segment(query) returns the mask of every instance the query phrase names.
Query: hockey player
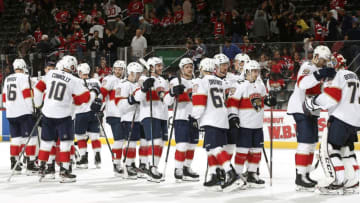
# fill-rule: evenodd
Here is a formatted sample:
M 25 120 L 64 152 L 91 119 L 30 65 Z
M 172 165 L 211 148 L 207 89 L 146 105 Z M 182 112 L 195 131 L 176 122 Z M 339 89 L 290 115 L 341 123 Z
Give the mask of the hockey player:
M 302 64 L 298 73 L 297 80 L 294 91 L 289 99 L 287 113 L 293 116 L 296 123 L 297 139 L 298 144 L 295 156 L 296 172 L 296 178 L 295 183 L 297 186 L 297 190 L 302 190 L 313 191 L 317 182 L 311 179 L 309 175 L 313 160 L 315 148 L 318 141 L 318 122 L 319 110 L 310 115 L 306 115 L 303 110 L 302 105 L 305 100 L 305 97 L 311 95 L 317 95 L 321 93 L 321 83 L 327 78 L 332 78 L 336 73 L 333 68 L 324 67 L 331 58 L 331 53 L 328 47 L 320 45 L 315 48 L 313 60 Z
M 162 154 L 163 140 L 167 140 L 167 130 L 168 109 L 167 105 L 163 103 L 163 100 L 165 92 L 168 91 L 168 83 L 165 79 L 160 76 L 162 74 L 163 64 L 162 59 L 157 57 L 153 57 L 148 59 L 147 63 L 148 63 L 150 70 L 151 77 L 143 77 L 144 81 L 139 80 L 142 84 L 141 88 L 137 89 L 134 94 L 135 101 L 140 102 L 140 119 L 143 126 L 146 138 L 148 145 L 148 150 L 149 174 L 148 181 L 159 182 L 161 181 L 162 175 L 163 174 L 159 173 L 157 168 Z M 151 107 L 150 102 L 153 102 Z M 150 113 L 152 113 L 152 118 L 150 114 Z
M 75 110 L 75 134 L 77 141 L 78 146 L 80 155 L 80 160 L 77 164 L 77 167 L 84 169 L 88 168 L 88 159 L 87 144 L 87 140 L 90 139 L 95 156 L 94 157 L 96 167 L 100 169 L 101 159 L 100 153 L 101 149 L 101 143 L 99 139 L 99 133 L 100 131 L 99 126 L 99 122 L 96 116 L 97 116 L 95 112 L 91 111 L 90 107 L 92 100 L 88 103 L 82 104 L 81 106 L 77 106 Z M 90 71 L 90 66 L 86 63 L 82 63 L 77 66 L 79 78 L 83 80 L 83 85 L 89 89 L 100 88 L 101 84 L 97 79 L 89 77 Z
M 178 101 L 177 112 L 175 120 L 173 122 L 175 134 L 176 147 L 175 158 L 175 168 L 174 175 L 176 180 L 179 181 L 185 180 L 186 181 L 199 181 L 199 175 L 191 170 L 191 164 L 194 156 L 194 152 L 199 138 L 199 134 L 197 126 L 192 126 L 193 118 L 188 118 L 191 114 L 192 108 L 192 104 L 191 99 L 192 95 L 192 85 L 193 61 L 189 58 L 184 58 L 180 60 L 179 65 L 181 75 L 179 78 L 175 78 L 170 81 L 170 91 L 166 95 L 164 101 L 168 106 L 172 105 L 175 100 L 175 96 Z
M 357 76 L 354 72 L 344 69 L 344 59 L 340 54 L 336 56 L 337 63 L 335 67 L 338 70 L 334 79 L 326 82 L 325 81 L 323 91 L 319 96 L 306 98 L 304 111 L 309 111 L 311 112 L 321 108 L 321 109 L 328 110 L 329 114 L 327 140 L 322 140 L 321 147 L 325 149 L 328 154 L 321 154 L 321 156 L 329 158 L 332 162 L 328 165 L 323 165 L 324 169 L 327 173 L 331 172 L 335 172 L 335 176 L 332 183 L 327 186 L 318 188 L 322 194 L 338 194 L 358 192 L 359 182 L 359 177 L 358 166 L 354 151 L 354 142 L 357 141 L 357 131 L 360 126 L 360 115 L 354 112 L 360 112 L 360 98 L 359 87 L 360 82 Z M 348 174 L 354 174 L 349 177 Z M 332 168 L 329 172 L 329 167 Z M 351 162 L 348 164 L 345 162 Z
M 6 109 L 6 116 L 9 121 L 11 139 L 10 150 L 11 169 L 13 169 L 27 140 L 30 139 L 25 149 L 25 154 L 28 159 L 26 170 L 28 175 L 38 172 L 38 168 L 35 166 L 37 139 L 38 134 L 36 132 L 29 138 L 31 132 L 35 123 L 34 113 L 35 114 L 32 103 L 32 91 L 29 82 L 30 81 L 29 76 L 24 73 L 26 69 L 26 62 L 22 59 L 14 59 L 13 65 L 14 73 L 5 78 L 4 86 L 2 96 L 3 102 Z M 22 169 L 20 164 L 15 169 L 16 174 L 20 174 Z
M 143 71 L 142 67 L 139 63 L 133 62 L 127 65 L 127 79 L 118 84 L 115 88 L 115 102 L 122 116 L 121 121 L 125 138 L 129 140 L 127 152 L 126 151 L 126 145 L 124 146 L 123 151 L 124 156 L 126 155 L 126 169 L 127 178 L 132 179 L 137 179 L 137 169 L 135 164 L 136 154 L 136 145 L 140 138 L 142 129 L 140 124 L 139 117 L 140 111 L 138 103 L 134 99 L 133 93 L 139 86 L 138 81 Z M 133 127 L 132 124 L 133 118 L 134 120 Z M 128 136 L 131 134 L 130 139 Z
M 243 73 L 243 68 L 246 63 L 250 61 L 250 57 L 246 54 L 242 53 L 240 53 L 235 56 L 234 65 L 234 72 L 228 72 L 226 76 L 226 80 L 230 82 L 231 84 L 235 84 L 236 82 L 240 80 L 244 80 L 245 79 L 242 73 Z
M 227 103 L 229 117 L 229 121 L 232 137 L 234 137 L 236 145 L 235 168 L 238 175 L 243 179 L 242 174 L 245 162 L 246 160 L 248 163 L 248 172 L 246 181 L 250 187 L 265 187 L 265 181 L 261 180 L 256 173 L 261 159 L 261 152 L 262 148 L 261 143 L 263 143 L 263 133 L 264 103 L 269 106 L 272 106 L 276 104 L 276 100 L 270 96 L 266 96 L 266 89 L 262 84 L 257 82 L 257 79 L 260 73 L 260 67 L 257 61 L 251 60 L 244 65 L 245 81 L 237 83 L 235 91 L 231 91 Z
M 211 74 L 215 68 L 214 64 L 209 61 L 209 63 L 200 65 L 207 65 L 201 70 L 206 74 L 198 83 L 193 86 L 193 92 L 192 99 L 193 107 L 191 115 L 194 119 L 199 120 L 200 125 L 205 131 L 204 143 L 208 156 L 208 160 L 209 172 L 211 176 L 210 180 L 204 183 L 204 186 L 209 189 L 215 190 L 222 189 L 225 191 L 230 191 L 235 190 L 238 186 L 238 181 L 240 181 L 237 176 L 236 173 L 228 159 L 228 154 L 223 148 L 227 143 L 227 132 L 229 128 L 229 123 L 227 119 L 227 110 L 224 101 L 224 82 L 216 76 Z M 226 177 L 223 183 L 220 180 L 219 174 L 216 170 L 221 167 L 226 171 Z M 221 73 L 222 72 L 221 68 L 216 68 L 216 72 L 218 72 L 219 76 L 224 76 L 227 74 Z
M 77 105 L 89 102 L 93 98 L 94 98 L 100 93 L 100 89 L 94 89 L 90 93 L 83 85 L 81 80 L 73 76 L 72 74 L 76 69 L 77 64 L 76 61 L 70 58 L 64 58 L 61 66 L 57 65 L 57 70 L 51 70 L 37 83 L 34 91 L 35 97 L 35 105 L 40 106 L 43 102 L 42 112 L 43 116 L 42 121 L 42 127 L 41 142 L 39 154 L 40 166 L 40 172 L 42 176 L 45 174 L 45 165 L 48 160 L 49 154 L 58 135 L 60 139 L 60 147 L 59 160 L 61 164 L 60 171 L 61 182 L 76 182 L 76 175 L 70 173 L 70 150 L 74 137 L 73 124 L 71 118 L 71 110 L 70 108 L 73 102 Z M 99 102 L 96 98 L 95 102 Z
M 116 176 L 122 176 L 123 172 L 121 165 L 122 151 L 124 139 L 124 133 L 120 121 L 120 114 L 116 106 L 115 101 L 115 86 L 122 81 L 123 73 L 126 67 L 125 61 L 118 60 L 114 62 L 113 69 L 113 74 L 105 77 L 102 82 L 101 92 L 105 103 L 105 111 L 106 121 L 111 127 L 112 132 L 114 139 L 114 143 L 112 146 L 112 150 L 114 155 L 113 160 L 114 171 Z

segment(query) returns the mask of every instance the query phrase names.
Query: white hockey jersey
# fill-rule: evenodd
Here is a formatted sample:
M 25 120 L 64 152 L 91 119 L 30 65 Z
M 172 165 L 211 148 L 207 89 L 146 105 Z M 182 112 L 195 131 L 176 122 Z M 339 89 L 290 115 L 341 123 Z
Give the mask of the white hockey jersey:
M 94 78 L 89 78 L 91 79 L 82 79 L 82 84 L 89 89 L 91 89 L 96 86 L 99 87 L 101 86 L 100 81 Z M 90 107 L 93 100 L 92 100 L 87 103 L 85 103 L 79 106 L 76 106 L 75 110 L 75 114 L 81 113 L 85 113 L 91 111 Z M 86 80 L 86 84 L 85 82 Z M 94 97 L 93 99 L 95 99 Z
M 2 96 L 3 102 L 6 109 L 6 118 L 14 118 L 25 115 L 33 113 L 32 96 L 32 92 L 29 85 L 29 76 L 23 73 L 14 73 L 5 78 L 4 86 Z
M 191 114 L 194 118 L 199 120 L 200 126 L 208 126 L 220 128 L 225 129 L 229 129 L 229 127 L 227 111 L 224 100 L 225 94 L 224 81 L 217 77 L 213 75 L 205 75 L 199 82 L 193 86 L 193 93 L 192 97 L 193 109 Z
M 360 82 L 356 74 L 351 71 L 347 70 L 339 70 L 333 80 L 324 83 L 323 93 L 316 98 L 315 103 L 322 107 L 324 109 L 328 109 L 329 115 L 333 116 L 342 121 L 348 124 L 356 127 L 360 127 L 360 92 L 359 90 L 360 86 Z
M 115 86 L 121 82 L 123 80 L 113 75 L 109 75 L 105 77 L 102 82 L 101 92 L 103 97 L 103 101 L 105 102 L 105 116 L 108 117 L 116 117 L 120 118 L 121 115 L 120 114 L 115 103 Z
M 128 102 L 128 97 L 133 94 L 135 90 L 139 88 L 139 84 L 137 83 L 133 83 L 127 80 L 124 80 L 115 86 L 115 103 L 121 116 L 121 121 L 126 121 L 130 122 L 132 121 L 135 110 L 136 110 L 135 118 L 135 122 L 139 122 L 140 114 L 140 108 L 138 104 L 130 105 Z
M 178 103 L 177 112 L 175 120 L 188 120 L 189 115 L 191 115 L 192 109 L 192 100 L 191 102 L 192 89 L 193 85 L 192 84 L 192 80 L 184 79 L 186 78 L 181 78 L 181 84 L 185 85 L 184 93 L 178 96 Z M 165 95 L 164 102 L 169 106 L 175 103 L 175 97 L 172 97 L 169 92 Z M 170 88 L 179 84 L 179 78 L 175 78 L 170 81 Z
M 152 76 L 151 77 L 155 79 L 154 86 L 152 89 L 151 93 L 152 97 L 152 114 L 153 118 L 156 118 L 162 120 L 168 120 L 168 107 L 163 101 L 162 95 L 166 95 L 164 94 L 169 90 L 168 87 L 168 83 L 165 79 L 160 76 L 156 77 Z M 143 120 L 145 118 L 150 117 L 150 96 L 149 91 L 145 93 L 141 91 L 141 88 L 138 88 L 135 92 L 134 94 L 135 100 L 140 102 L 140 120 Z M 148 77 L 144 76 L 141 76 L 139 80 L 139 84 L 142 84 Z
M 294 91 L 290 97 L 288 104 L 287 114 L 302 113 L 304 113 L 303 110 L 302 106 L 306 96 L 310 96 L 319 95 L 321 92 L 321 82 L 317 81 L 313 74 L 313 72 L 317 71 L 318 69 L 313 63 L 309 62 L 304 62 L 301 66 L 298 73 L 296 85 L 295 86 Z
M 35 85 L 34 93 L 35 105 L 40 106 L 43 102 L 42 112 L 46 117 L 51 118 L 64 118 L 70 116 L 72 116 L 71 107 L 74 104 L 78 106 L 84 103 L 88 103 L 95 98 L 95 94 L 89 92 L 87 88 L 83 85 L 82 80 L 76 77 L 69 73 L 63 71 L 57 70 L 51 70 Z
M 255 81 L 256 82 L 251 83 L 247 80 L 243 81 L 245 82 L 237 83 L 235 92 L 230 92 L 230 94 L 227 103 L 228 110 L 228 114 L 235 114 L 239 116 L 240 122 L 240 127 L 254 129 L 263 128 L 264 108 L 264 98 L 266 94 L 266 90 L 264 86 L 260 83 Z M 255 110 L 254 105 L 259 107 L 258 111 Z

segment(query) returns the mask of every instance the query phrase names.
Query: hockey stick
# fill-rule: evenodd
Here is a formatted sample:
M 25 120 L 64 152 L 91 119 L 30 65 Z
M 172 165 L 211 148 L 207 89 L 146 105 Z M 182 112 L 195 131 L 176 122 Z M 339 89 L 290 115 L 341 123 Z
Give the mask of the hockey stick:
M 114 156 L 114 154 L 112 150 L 107 136 L 105 132 L 105 130 L 103 126 L 102 121 L 101 122 L 100 117 L 98 113 L 96 113 L 96 116 L 101 127 L 104 133 L 105 139 L 110 152 L 112 156 L 112 159 L 116 158 Z
M 153 120 L 152 101 L 152 89 L 151 87 L 149 92 L 150 108 L 150 134 L 152 146 L 152 166 L 155 166 L 154 150 L 154 146 L 153 131 Z M 139 61 L 142 64 L 147 68 L 148 72 L 148 76 L 150 79 L 151 75 L 151 69 L 147 62 L 142 58 L 140 58 Z
M 273 107 L 271 107 L 270 110 L 270 120 L 271 118 L 270 125 L 270 186 L 272 186 L 272 182 L 273 170 L 272 171 L 273 167 L 273 160 L 272 162 L 273 158 Z
M 19 164 L 22 161 L 20 161 L 25 152 L 25 150 L 28 144 L 29 143 L 32 136 L 35 132 L 35 131 L 37 128 L 43 116 L 42 113 L 37 120 L 29 135 L 29 136 L 22 150 L 16 163 L 13 168 L 9 177 L 7 180 L 9 183 L 11 179 L 14 174 L 14 172 L 16 168 Z
M 123 161 L 123 165 L 124 173 L 127 177 L 127 174 L 128 176 L 125 164 L 127 157 L 129 146 L 130 141 L 132 134 L 132 133 L 134 126 L 135 121 L 136 113 L 138 106 L 136 106 L 132 119 L 131 126 L 128 138 L 127 140 L 127 144 L 124 157 Z
M 174 124 L 176 117 L 178 106 L 178 98 L 176 95 L 175 100 L 175 107 L 174 112 L 172 125 L 170 130 L 170 134 L 168 142 L 167 151 L 165 161 L 163 172 L 163 176 L 165 179 L 165 174 L 167 166 L 169 154 L 171 143 L 172 138 L 174 129 Z M 180 86 L 181 84 L 181 79 L 179 71 L 177 75 L 177 76 L 179 84 Z
M 267 155 L 263 144 L 262 147 L 262 148 L 264 156 L 266 163 L 266 165 L 268 169 L 269 175 L 271 174 L 269 163 Z

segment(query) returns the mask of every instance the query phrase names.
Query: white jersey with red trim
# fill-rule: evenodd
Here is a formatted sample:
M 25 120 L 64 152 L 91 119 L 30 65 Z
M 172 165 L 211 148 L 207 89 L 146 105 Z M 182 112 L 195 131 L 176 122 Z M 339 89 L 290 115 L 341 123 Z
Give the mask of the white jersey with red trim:
M 116 17 L 121 14 L 121 8 L 118 6 L 114 4 L 115 5 L 108 4 L 106 5 L 105 6 L 105 13 L 107 17 L 107 22 L 114 22 L 116 21 Z
M 82 80 L 76 77 L 69 73 L 63 71 L 57 70 L 50 70 L 36 85 L 34 89 L 34 95 L 35 105 L 40 106 L 43 102 L 42 112 L 46 117 L 51 118 L 64 118 L 70 116 L 72 116 L 71 107 L 73 104 L 78 106 L 84 103 L 88 103 L 95 98 L 95 94 L 89 92 L 87 88 L 82 84 Z
M 191 115 L 192 109 L 192 103 L 191 99 L 192 93 L 192 87 L 193 87 L 191 78 L 190 80 L 183 78 L 181 78 L 181 84 L 185 86 L 184 93 L 178 96 L 178 103 L 177 112 L 175 120 L 188 120 L 189 115 Z M 169 106 L 175 103 L 175 97 L 172 97 L 169 92 L 165 95 L 164 102 Z M 179 83 L 179 78 L 175 78 L 170 81 L 170 89 L 174 86 L 178 85 Z
M 316 98 L 315 103 L 322 107 L 324 109 L 328 109 L 329 115 L 333 116 L 342 121 L 348 124 L 356 127 L 360 127 L 360 92 L 359 90 L 360 86 L 360 82 L 357 76 L 354 72 L 347 70 L 339 70 L 333 80 L 324 83 L 323 93 Z
M 191 115 L 196 119 L 198 119 L 200 126 L 208 126 L 225 129 L 229 129 L 228 117 L 227 113 L 227 109 L 224 102 L 225 92 L 224 81 L 217 77 L 213 75 L 205 75 L 199 82 L 193 86 L 193 92 L 192 99 L 193 107 Z
M 119 117 L 119 119 L 121 115 L 117 108 L 116 104 L 115 103 L 115 86 L 121 82 L 123 80 L 113 75 L 109 75 L 105 77 L 102 82 L 101 92 L 103 97 L 103 101 L 105 102 L 105 116 L 108 117 Z
M 156 77 L 154 76 L 150 76 L 155 79 L 154 85 L 151 92 L 152 98 L 152 114 L 153 118 L 156 118 L 162 120 L 168 120 L 168 106 L 163 102 L 163 98 L 165 94 L 168 90 L 168 83 L 165 79 L 160 76 Z M 145 93 L 141 91 L 141 88 L 138 88 L 135 92 L 134 94 L 135 100 L 140 102 L 140 120 L 150 117 L 150 96 L 149 91 Z M 141 76 L 139 80 L 139 84 L 141 84 L 149 77 L 143 76 Z
M 252 83 L 247 80 L 243 82 L 236 84 L 236 91 L 231 91 L 227 102 L 228 114 L 234 114 L 239 116 L 240 122 L 240 127 L 254 129 L 263 128 L 264 108 L 264 98 L 266 94 L 266 90 L 264 86 L 260 83 L 256 81 Z M 257 111 L 254 106 L 258 107 Z
M 313 72 L 317 71 L 319 69 L 311 62 L 306 62 L 301 65 L 299 72 L 298 70 L 298 72 L 297 81 L 293 92 L 289 99 L 287 113 L 289 114 L 300 113 L 304 113 L 303 110 L 302 106 L 304 101 L 305 101 L 305 96 L 310 96 L 319 95 L 321 92 L 321 82 L 317 81 L 313 74 Z
M 82 84 L 89 89 L 92 89 L 94 87 L 99 87 L 101 86 L 100 81 L 94 78 L 90 78 L 88 79 L 82 79 Z M 83 105 L 77 106 L 76 106 L 75 110 L 75 114 L 81 113 L 85 113 L 91 111 L 91 110 L 90 106 L 93 101 L 92 99 L 90 102 L 82 104 Z M 85 82 L 86 80 L 86 84 Z
M 139 88 L 139 84 L 138 83 L 134 83 L 127 80 L 123 80 L 123 81 L 116 85 L 115 88 L 115 104 L 116 104 L 121 115 L 121 121 L 126 121 L 130 122 L 132 121 L 135 110 L 136 110 L 135 118 L 135 122 L 139 122 L 140 114 L 140 108 L 138 104 L 130 105 L 128 102 L 128 97 L 132 95 L 133 95 L 134 91 Z
M 29 76 L 23 73 L 14 73 L 5 78 L 4 86 L 3 90 L 2 97 L 6 111 L 6 118 L 14 118 L 25 115 L 33 113 L 32 98 L 32 92 L 29 85 Z

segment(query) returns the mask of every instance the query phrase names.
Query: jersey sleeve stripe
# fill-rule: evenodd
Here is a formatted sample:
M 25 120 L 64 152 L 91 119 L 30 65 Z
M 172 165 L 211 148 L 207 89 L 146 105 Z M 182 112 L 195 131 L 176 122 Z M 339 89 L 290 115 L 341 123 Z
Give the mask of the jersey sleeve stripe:
M 23 98 L 25 99 L 33 97 L 32 96 L 32 92 L 28 87 L 26 90 L 25 88 L 22 92 Z
M 100 91 L 103 96 L 104 99 L 107 95 L 108 93 L 108 90 L 106 88 L 102 87 L 101 86 Z
M 206 106 L 207 100 L 207 96 L 205 95 L 194 95 L 193 98 L 193 102 L 192 100 L 193 106 Z
M 90 99 L 90 93 L 91 92 L 87 91 L 83 93 L 82 94 L 73 96 L 75 106 L 76 105 L 80 105 L 84 103 L 87 103 Z
M 306 90 L 306 95 L 317 95 L 321 94 L 321 84 L 319 84 L 311 88 Z
M 2 95 L 2 100 L 5 104 L 6 100 L 6 94 L 4 92 Z
M 342 92 L 341 89 L 334 87 L 327 87 L 325 88 L 324 89 L 324 93 L 326 94 L 335 100 L 335 101 L 340 102 L 342 96 Z
M 36 84 L 36 87 L 39 91 L 43 93 L 44 92 L 46 88 L 46 84 L 41 80 Z
M 109 100 L 115 100 L 115 90 L 110 90 L 109 93 Z
M 297 81 L 297 86 L 299 87 L 301 80 L 307 75 L 303 75 L 299 76 L 299 77 Z

